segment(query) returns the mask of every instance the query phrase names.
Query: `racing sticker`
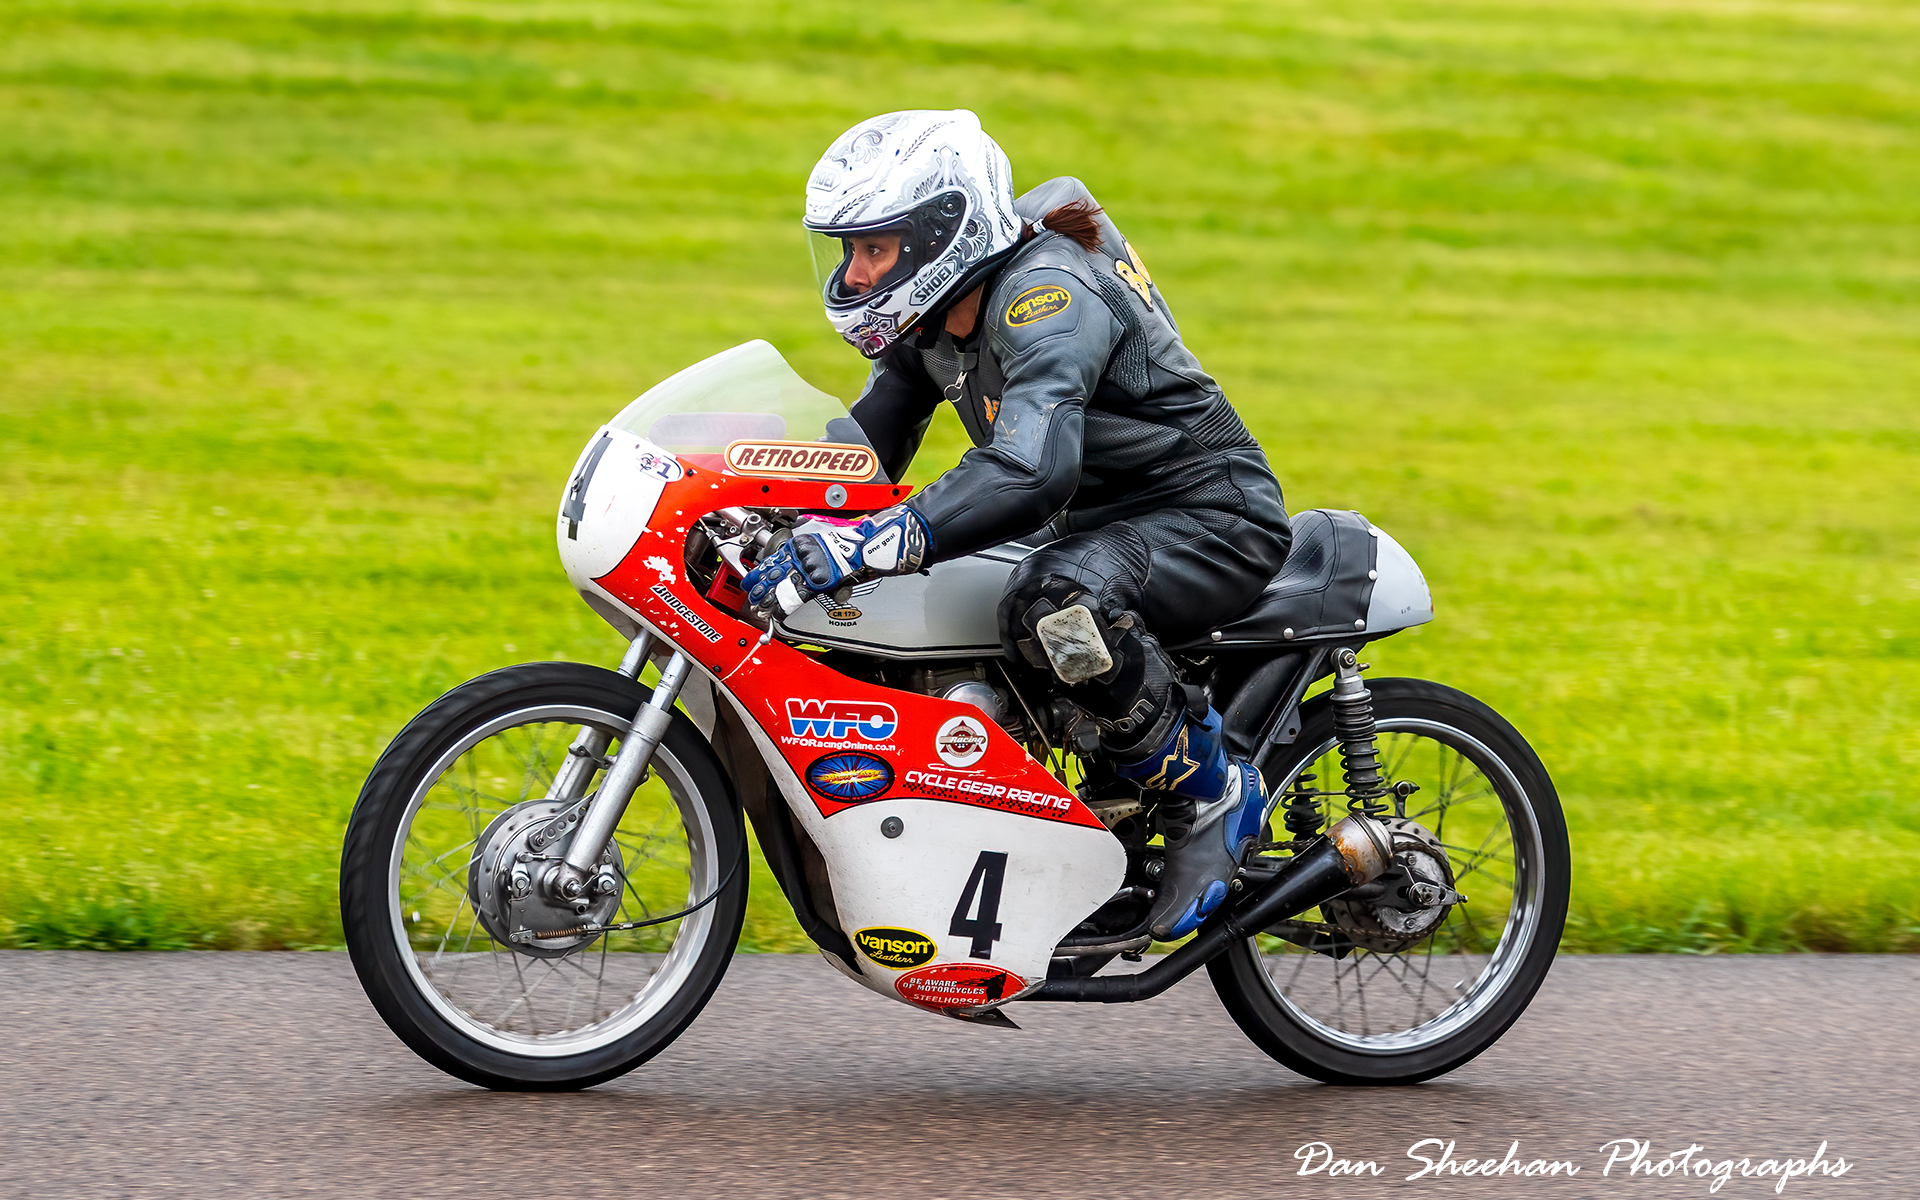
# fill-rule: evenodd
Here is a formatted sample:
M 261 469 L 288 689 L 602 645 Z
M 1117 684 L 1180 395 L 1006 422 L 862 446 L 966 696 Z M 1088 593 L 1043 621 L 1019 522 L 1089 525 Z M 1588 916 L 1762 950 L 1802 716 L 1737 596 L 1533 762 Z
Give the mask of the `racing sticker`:
M 983 721 L 977 717 L 963 715 L 950 718 L 939 727 L 935 740 L 935 749 L 940 759 L 949 766 L 957 768 L 971 767 L 986 754 L 989 742 Z
M 859 482 L 871 479 L 878 471 L 877 455 L 869 447 L 855 445 L 813 442 L 777 441 L 734 441 L 725 448 L 725 460 L 728 470 L 736 474 L 765 477 L 820 479 Z
M 1021 326 L 1037 322 L 1067 309 L 1071 302 L 1071 294 L 1062 286 L 1047 284 L 1033 287 L 1019 294 L 1011 303 L 1004 319 L 1009 326 Z
M 944 963 L 921 968 L 900 977 L 895 981 L 895 989 L 907 1001 L 928 1009 L 967 1008 L 990 1004 L 1016 994 L 1028 986 L 1024 979 L 1000 968 L 978 963 Z
M 877 798 L 891 787 L 895 778 L 893 768 L 883 759 L 869 753 L 851 751 L 825 755 L 813 762 L 805 772 L 806 783 L 815 791 L 830 799 L 844 803 L 860 803 Z
M 903 970 L 924 964 L 934 957 L 937 949 L 936 943 L 925 935 L 912 930 L 890 927 L 872 927 L 856 931 L 853 941 L 862 953 L 877 964 L 896 970 Z

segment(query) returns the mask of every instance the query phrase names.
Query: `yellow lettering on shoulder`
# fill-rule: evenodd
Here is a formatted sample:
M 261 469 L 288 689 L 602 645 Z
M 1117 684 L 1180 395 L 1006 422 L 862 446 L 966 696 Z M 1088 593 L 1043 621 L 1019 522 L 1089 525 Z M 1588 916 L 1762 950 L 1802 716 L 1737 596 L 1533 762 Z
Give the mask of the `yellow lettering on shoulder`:
M 1152 281 L 1137 251 L 1128 243 L 1123 243 L 1128 255 L 1128 260 L 1116 260 L 1113 268 L 1116 274 L 1138 294 L 1149 309 L 1153 309 L 1153 301 L 1149 288 Z
M 1065 288 L 1055 285 L 1040 285 L 1028 289 L 1016 296 L 1007 309 L 1005 320 L 1009 326 L 1021 326 L 1037 322 L 1067 309 L 1071 302 L 1071 295 Z

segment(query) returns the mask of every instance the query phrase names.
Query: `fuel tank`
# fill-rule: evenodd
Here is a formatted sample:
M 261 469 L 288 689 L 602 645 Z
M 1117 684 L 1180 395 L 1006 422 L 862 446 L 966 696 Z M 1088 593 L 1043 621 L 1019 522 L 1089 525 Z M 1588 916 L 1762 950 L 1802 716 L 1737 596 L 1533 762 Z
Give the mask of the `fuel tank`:
M 782 636 L 808 643 L 895 659 L 965 657 L 978 654 L 997 656 L 1001 653 L 996 611 L 1012 569 L 1031 549 L 1013 543 L 934 565 L 926 573 L 881 579 L 858 585 L 844 601 L 823 594 L 780 622 Z

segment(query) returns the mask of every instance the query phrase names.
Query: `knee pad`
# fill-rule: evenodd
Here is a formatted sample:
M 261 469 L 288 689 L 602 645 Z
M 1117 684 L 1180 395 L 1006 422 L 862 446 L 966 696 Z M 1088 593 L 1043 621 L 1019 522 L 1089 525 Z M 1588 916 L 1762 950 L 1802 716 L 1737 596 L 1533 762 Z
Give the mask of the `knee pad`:
M 1070 697 L 1093 717 L 1100 730 L 1102 749 L 1120 759 L 1157 747 L 1172 733 L 1174 721 L 1195 704 L 1205 713 L 1204 695 L 1179 683 L 1174 664 L 1134 611 L 1106 612 L 1100 601 L 1074 580 L 1053 576 L 1039 581 L 1039 587 L 1008 597 L 1016 649 L 1031 666 L 1051 671 L 1067 688 Z

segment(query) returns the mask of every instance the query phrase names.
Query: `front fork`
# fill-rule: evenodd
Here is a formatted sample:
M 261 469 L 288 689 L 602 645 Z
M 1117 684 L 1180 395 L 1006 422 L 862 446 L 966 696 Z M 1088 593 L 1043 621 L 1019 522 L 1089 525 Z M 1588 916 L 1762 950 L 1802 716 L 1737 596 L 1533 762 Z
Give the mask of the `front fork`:
M 693 665 L 687 655 L 677 649 L 670 656 L 648 701 L 641 706 L 610 765 L 604 757 L 613 735 L 591 726 L 582 726 L 570 747 L 567 760 L 554 777 L 546 799 L 568 805 L 563 815 L 530 840 L 535 852 L 559 840 L 578 820 L 578 827 L 559 866 L 546 877 L 554 898 L 582 912 L 591 905 L 593 882 L 600 868 L 602 854 L 639 784 L 647 777 L 649 763 L 671 723 L 675 703 Z M 628 678 L 637 678 L 651 650 L 654 635 L 644 630 L 633 639 L 617 670 Z M 598 768 L 607 768 L 605 777 L 582 815 L 572 804 L 581 797 Z

